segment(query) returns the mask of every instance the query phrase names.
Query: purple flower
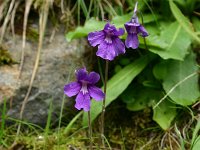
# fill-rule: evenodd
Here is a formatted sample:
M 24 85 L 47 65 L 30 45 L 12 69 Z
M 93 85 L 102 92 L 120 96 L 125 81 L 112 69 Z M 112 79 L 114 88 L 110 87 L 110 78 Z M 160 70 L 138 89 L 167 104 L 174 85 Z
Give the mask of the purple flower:
M 94 85 L 99 81 L 100 77 L 98 73 L 94 72 L 90 72 L 89 75 L 85 68 L 77 71 L 76 72 L 76 76 L 77 80 L 76 82 L 72 82 L 64 86 L 64 93 L 69 97 L 71 97 L 77 95 L 76 99 L 75 100 L 76 102 L 75 107 L 79 110 L 83 108 L 84 111 L 89 111 L 91 102 L 90 103 L 91 97 L 95 99 L 97 101 L 103 100 L 105 96 L 105 95 L 100 88 L 99 88 Z
M 138 35 L 139 34 L 143 37 L 149 36 L 148 35 L 148 33 L 143 26 L 139 23 L 137 15 L 136 16 L 137 10 L 137 3 L 136 3 L 134 11 L 134 13 L 131 20 L 124 25 L 128 34 L 126 39 L 125 42 L 126 47 L 129 48 L 135 49 L 138 48 L 139 44 Z
M 124 34 L 124 29 L 120 27 L 118 31 L 115 26 L 110 24 L 111 23 L 107 23 L 104 28 L 103 30 L 99 31 L 92 32 L 88 34 L 88 40 L 91 45 L 92 46 L 94 47 L 98 45 L 98 50 L 96 53 L 96 55 L 104 59 L 110 60 L 110 61 L 114 59 L 114 58 L 120 54 L 126 53 L 125 52 L 125 48 L 124 43 L 119 39 L 119 35 L 120 36 Z

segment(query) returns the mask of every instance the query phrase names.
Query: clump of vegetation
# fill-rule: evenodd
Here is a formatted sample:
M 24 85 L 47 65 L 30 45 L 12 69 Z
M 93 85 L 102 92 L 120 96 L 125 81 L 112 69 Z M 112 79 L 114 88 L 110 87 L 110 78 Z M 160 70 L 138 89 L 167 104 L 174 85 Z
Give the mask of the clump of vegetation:
M 10 65 L 14 63 L 16 63 L 11 56 L 11 55 L 8 50 L 4 48 L 1 46 L 0 47 L 0 66 L 5 65 Z
M 197 138 L 200 127 L 200 122 L 192 120 L 190 114 L 186 111 L 179 114 L 176 119 L 177 124 L 171 126 L 168 130 L 164 131 L 151 119 L 152 111 L 151 109 L 146 109 L 138 112 L 134 112 L 127 110 L 125 105 L 122 102 L 118 101 L 112 103 L 107 109 L 110 113 L 106 113 L 105 120 L 106 125 L 105 136 L 107 141 L 105 150 L 113 149 L 120 150 L 133 149 L 133 148 L 137 150 L 142 149 L 146 150 L 159 149 L 175 150 L 180 149 L 188 149 L 192 147 L 199 139 Z M 89 148 L 89 140 L 87 137 L 87 127 L 81 127 L 81 119 L 79 118 L 72 124 L 70 128 L 63 126 L 59 129 L 50 127 L 47 134 L 47 130 L 41 128 L 36 125 L 25 122 L 23 122 L 23 126 L 21 131 L 18 137 L 16 139 L 16 124 L 11 126 L 4 129 L 4 135 L 2 139 L 2 146 L 7 147 L 5 148 L 15 149 L 19 148 L 31 150 L 43 150 L 47 149 L 52 150 L 57 150 L 76 149 L 85 150 Z M 94 122 L 93 126 L 95 127 L 93 136 L 94 140 L 93 150 L 100 149 L 98 145 L 99 135 L 99 125 L 98 121 L 100 118 L 98 117 Z M 4 149 L 0 145 L 0 149 Z M 184 121 L 182 119 L 184 115 Z M 15 142 L 13 145 L 13 140 Z M 123 113 L 123 117 L 121 116 Z
M 200 41 L 198 27 L 200 23 L 198 17 L 194 14 L 200 7 L 197 3 L 197 1 L 185 0 L 185 2 L 169 0 L 160 2 L 147 0 L 145 1 L 140 1 L 140 10 L 145 13 L 139 17 L 147 29 L 150 35 L 146 42 L 143 38 L 139 38 L 140 46 L 137 50 L 130 51 L 117 59 L 113 65 L 115 69 L 109 71 L 114 78 L 110 78 L 108 88 L 107 98 L 110 100 L 109 103 L 121 100 L 116 107 L 107 107 L 106 114 L 107 115 L 105 136 L 106 140 L 106 148 L 127 149 L 188 149 L 197 150 L 200 142 L 200 137 L 198 134 L 200 128 L 199 114 L 193 114 L 194 110 L 191 107 L 191 115 L 187 118 L 183 115 L 182 117 L 178 116 L 185 108 L 189 109 L 192 104 L 198 105 L 199 95 L 199 88 L 197 84 L 199 74 L 197 65 L 195 61 L 196 56 L 193 52 L 192 44 L 199 45 Z M 128 21 L 132 14 L 127 13 L 132 10 L 134 3 L 130 0 L 117 0 L 113 1 L 103 0 L 81 0 L 73 1 L 55 0 L 51 3 L 47 0 L 28 0 L 19 5 L 17 0 L 15 6 L 16 10 L 21 5 L 25 7 L 26 12 L 33 13 L 35 11 L 42 23 L 39 26 L 39 32 L 35 31 L 29 33 L 29 27 L 26 23 L 21 30 L 25 40 L 29 39 L 29 35 L 34 34 L 30 39 L 40 39 L 39 44 L 42 45 L 43 36 L 46 28 L 47 17 L 48 16 L 57 30 L 59 22 L 64 24 L 67 30 L 79 26 L 75 31 L 69 32 L 66 36 L 68 41 L 77 38 L 87 36 L 90 32 L 102 29 L 106 19 L 108 19 L 118 27 L 124 27 L 124 23 Z M 29 128 L 21 131 L 16 137 L 16 131 L 8 127 L 7 129 L 1 128 L 4 133 L 0 142 L 7 148 L 16 140 L 13 150 L 19 147 L 26 149 L 78 149 L 88 149 L 89 141 L 87 137 L 87 130 L 83 127 L 80 120 L 73 124 L 77 120 L 73 121 L 67 125 L 69 127 L 58 127 L 58 129 L 50 129 L 50 119 L 45 129 L 39 129 L 26 122 Z M 1 48 L 0 53 L 0 64 L 8 64 L 13 61 L 7 50 Z M 101 149 L 98 147 L 99 129 L 94 129 L 97 131 L 93 134 L 94 142 L 94 149 Z M 101 113 L 93 107 L 100 104 L 92 104 L 93 121 Z M 4 16 L 0 17 L 0 20 L 5 18 L 11 14 L 5 15 L 8 9 L 9 1 L 5 1 Z M 41 46 L 39 46 L 37 58 L 34 69 L 36 70 L 39 59 Z M 24 22 L 30 21 L 27 13 L 25 13 Z M 88 119 L 83 116 L 83 124 L 86 125 Z M 2 31 L 6 31 L 5 29 L 8 22 L 4 22 L 4 27 Z M 180 123 L 183 119 L 187 121 L 180 125 Z M 66 129 L 71 131 L 66 134 Z M 33 74 L 32 80 L 33 82 L 35 74 Z M 94 122 L 96 126 L 98 127 L 98 123 Z M 14 25 L 11 19 L 11 26 Z M 196 29 L 191 28 L 191 24 Z M 122 36 L 122 41 L 126 38 Z M 199 50 L 195 53 L 199 54 Z M 85 112 L 84 116 L 88 115 Z M 34 128 L 34 131 L 30 130 Z

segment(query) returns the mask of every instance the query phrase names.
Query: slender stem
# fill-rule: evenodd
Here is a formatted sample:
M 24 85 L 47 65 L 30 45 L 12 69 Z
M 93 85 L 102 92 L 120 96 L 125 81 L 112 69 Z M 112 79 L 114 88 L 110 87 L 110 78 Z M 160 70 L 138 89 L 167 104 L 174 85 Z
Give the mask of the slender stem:
M 108 74 L 108 70 L 109 62 L 110 61 L 106 60 L 105 73 L 104 88 L 105 97 L 103 101 L 102 109 L 101 120 L 101 135 L 102 143 L 103 147 L 105 147 L 104 136 L 104 123 L 105 109 L 106 105 L 105 107 L 106 101 L 106 94 L 107 86 Z
M 90 147 L 89 149 L 92 150 L 92 129 L 91 122 L 90 111 L 88 111 L 88 121 L 89 133 Z

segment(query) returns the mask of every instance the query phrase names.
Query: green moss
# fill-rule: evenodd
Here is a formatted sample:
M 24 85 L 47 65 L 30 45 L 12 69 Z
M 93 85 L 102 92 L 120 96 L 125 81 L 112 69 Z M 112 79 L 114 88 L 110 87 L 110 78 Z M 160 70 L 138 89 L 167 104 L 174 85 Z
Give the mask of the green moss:
M 7 49 L 6 49 L 1 46 L 0 47 L 0 66 L 5 65 L 10 65 L 14 63 L 15 63 L 17 62 L 13 60 L 10 54 Z
M 29 27 L 26 34 L 28 40 L 35 42 L 37 42 L 39 38 L 39 34 L 37 30 L 37 29 Z

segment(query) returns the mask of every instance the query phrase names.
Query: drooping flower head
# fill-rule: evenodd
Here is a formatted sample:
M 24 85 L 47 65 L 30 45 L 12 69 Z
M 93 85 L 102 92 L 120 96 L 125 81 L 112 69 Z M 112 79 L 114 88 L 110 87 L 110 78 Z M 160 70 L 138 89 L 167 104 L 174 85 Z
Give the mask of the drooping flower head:
M 76 101 L 75 108 L 76 108 L 81 111 L 82 107 L 84 111 L 89 111 L 90 109 L 91 101 L 91 97 L 95 99 L 97 101 L 103 100 L 105 96 L 101 89 L 95 86 L 95 84 L 99 81 L 100 77 L 98 73 L 94 72 L 90 72 L 89 75 L 85 68 L 84 68 L 77 71 L 75 72 L 77 81 L 76 82 L 72 82 L 64 86 L 64 93 L 69 97 L 71 97 L 77 95 L 76 99 L 74 100 Z
M 137 2 L 134 9 L 134 13 L 130 21 L 126 23 L 124 24 L 126 25 L 124 25 L 128 34 L 126 39 L 125 42 L 126 47 L 129 48 L 135 49 L 138 48 L 139 44 L 138 35 L 139 34 L 143 37 L 149 36 L 148 35 L 148 33 L 143 26 L 139 23 L 137 15 L 137 4 L 138 4 Z
M 119 30 L 116 29 L 116 27 L 108 22 L 105 26 L 103 30 L 92 32 L 88 34 L 88 40 L 91 45 L 92 46 L 94 47 L 98 45 L 98 50 L 96 53 L 96 55 L 104 59 L 112 61 L 114 58 L 120 54 L 126 53 L 125 52 L 125 47 L 123 43 L 118 37 L 124 34 L 124 30 L 123 28 L 119 28 Z

